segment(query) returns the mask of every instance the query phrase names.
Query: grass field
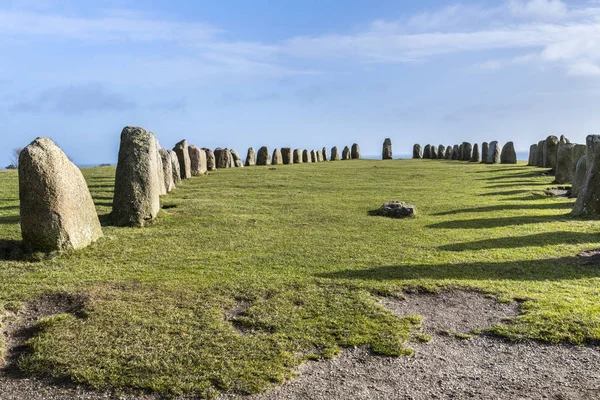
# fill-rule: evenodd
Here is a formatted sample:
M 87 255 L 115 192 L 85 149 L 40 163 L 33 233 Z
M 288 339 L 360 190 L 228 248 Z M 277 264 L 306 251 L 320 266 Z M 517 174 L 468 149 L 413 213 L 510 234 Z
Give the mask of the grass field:
M 164 208 L 154 225 L 145 229 L 117 228 L 106 224 L 111 207 L 114 167 L 91 168 L 83 170 L 104 226 L 105 239 L 84 250 L 52 257 L 21 257 L 15 247 L 20 239 L 17 173 L 0 171 L 0 311 L 15 311 L 26 301 L 47 292 L 66 292 L 82 296 L 86 303 L 81 313 L 52 316 L 39 322 L 40 333 L 28 342 L 30 350 L 20 361 L 20 368 L 28 372 L 88 383 L 94 387 L 161 392 L 166 394 L 195 393 L 210 397 L 221 391 L 258 392 L 291 377 L 293 368 L 307 359 L 334 356 L 344 346 L 369 345 L 375 352 L 395 356 L 408 355 L 420 321 L 419 316 L 399 319 L 378 304 L 378 296 L 401 296 L 405 289 L 437 290 L 448 285 L 475 288 L 507 301 L 523 300 L 523 314 L 510 324 L 493 328 L 496 333 L 515 340 L 525 339 L 582 344 L 600 339 L 600 267 L 580 263 L 576 256 L 580 250 L 600 247 L 599 221 L 570 219 L 571 199 L 544 197 L 540 192 L 551 185 L 552 178 L 539 175 L 540 169 L 523 166 L 486 165 L 434 160 L 361 160 L 324 163 L 222 170 L 184 182 L 162 201 Z M 369 215 L 383 203 L 394 198 L 417 205 L 417 218 L 396 220 Z

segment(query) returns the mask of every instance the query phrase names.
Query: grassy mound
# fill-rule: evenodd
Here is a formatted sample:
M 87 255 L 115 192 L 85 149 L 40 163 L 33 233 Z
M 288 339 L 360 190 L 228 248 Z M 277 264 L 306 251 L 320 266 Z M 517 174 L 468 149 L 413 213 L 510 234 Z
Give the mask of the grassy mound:
M 30 351 L 19 361 L 22 370 L 101 386 L 157 392 L 168 394 L 195 393 L 209 397 L 220 391 L 258 392 L 291 376 L 294 368 L 306 359 L 334 356 L 342 346 L 368 345 L 378 353 L 395 356 L 410 354 L 410 336 L 419 320 L 418 316 L 398 319 L 377 303 L 377 295 L 400 295 L 407 287 L 435 290 L 448 285 L 475 288 L 508 300 L 523 299 L 524 315 L 494 330 L 505 337 L 581 344 L 600 339 L 600 267 L 580 263 L 576 256 L 579 250 L 600 247 L 599 222 L 572 219 L 568 216 L 573 200 L 541 195 L 553 179 L 539 175 L 540 169 L 518 166 L 484 165 L 436 160 L 355 161 L 223 170 L 185 182 L 162 200 L 164 208 L 155 224 L 145 229 L 104 227 L 105 239 L 82 251 L 50 257 L 25 256 L 19 251 L 18 183 L 15 171 L 0 172 L 0 310 L 17 310 L 21 303 L 47 292 L 64 292 L 82 295 L 87 300 L 80 313 L 49 316 L 39 321 L 39 333 L 29 341 Z M 107 223 L 111 207 L 114 167 L 84 169 L 101 220 Z M 418 217 L 400 220 L 373 216 L 372 211 L 394 198 L 418 206 Z

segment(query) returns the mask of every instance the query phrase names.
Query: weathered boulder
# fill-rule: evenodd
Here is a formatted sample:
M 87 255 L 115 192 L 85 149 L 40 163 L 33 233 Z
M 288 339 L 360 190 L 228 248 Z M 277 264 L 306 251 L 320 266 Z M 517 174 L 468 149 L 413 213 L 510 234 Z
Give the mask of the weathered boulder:
M 322 154 L 322 161 L 326 162 L 327 160 L 328 162 L 327 152 L 327 148 L 325 147 L 323 147 L 321 152 Z
M 358 144 L 356 143 L 355 142 L 352 146 L 351 151 L 351 159 L 360 159 L 361 157 L 360 148 Z
M 317 155 L 317 151 L 313 149 L 313 150 L 310 151 L 310 156 L 311 162 L 315 163 L 320 161 L 319 160 Z
M 174 151 L 170 150 L 169 149 L 169 153 L 171 160 L 172 176 L 174 185 L 178 185 L 181 181 L 181 176 L 179 159 Z
M 85 180 L 80 170 L 68 158 L 61 149 L 48 138 L 38 137 L 20 152 L 18 164 L 21 232 L 25 248 L 31 251 L 49 252 L 83 248 L 102 237 L 103 235 L 94 204 Z
M 464 142 L 458 146 L 458 160 L 463 160 L 464 144 Z
M 423 150 L 421 145 L 419 144 L 414 144 L 413 149 L 413 154 L 412 158 L 415 159 L 419 159 L 423 158 Z
M 581 156 L 577 162 L 575 172 L 573 176 L 573 180 L 571 190 L 571 195 L 570 197 L 574 198 L 578 197 L 579 193 L 585 182 L 586 177 L 587 173 L 587 163 L 586 156 Z
M 305 163 L 312 163 L 312 159 L 310 153 L 307 149 L 304 149 L 302 152 L 302 161 Z
M 580 144 L 576 144 L 574 145 L 573 156 L 573 162 L 571 168 L 572 172 L 572 176 L 574 177 L 577 164 L 579 160 L 582 156 L 586 156 L 586 145 Z
M 581 187 L 572 211 L 572 215 L 580 217 L 596 218 L 600 217 L 600 151 L 594 151 L 594 152 L 591 164 L 587 165 L 587 171 L 583 186 Z M 600 144 L 600 136 L 594 135 L 590 143 L 596 150 Z
M 488 164 L 497 164 L 501 162 L 501 150 L 499 146 L 497 141 L 493 141 L 489 143 L 489 145 L 487 161 Z
M 316 150 L 317 162 L 323 162 L 323 156 L 322 151 L 318 150 Z
M 451 160 L 452 158 L 452 146 L 447 146 L 445 150 L 445 153 L 444 158 L 447 160 Z
M 235 165 L 232 153 L 231 154 L 231 150 L 226 148 L 227 149 L 225 149 L 228 154 L 229 164 L 228 168 L 234 168 L 235 166 Z
M 173 180 L 173 170 L 171 162 L 171 155 L 168 149 L 161 148 L 159 151 L 159 155 L 160 155 L 163 172 L 163 176 L 164 184 L 167 193 L 171 192 L 175 187 Z
M 392 147 L 392 143 L 390 138 L 386 138 L 384 141 L 383 145 L 382 154 L 382 159 L 384 160 L 393 158 Z
M 337 147 L 338 146 L 333 146 L 331 150 L 331 155 L 330 160 L 333 161 L 338 161 L 340 160 L 340 156 L 339 151 Z
M 600 143 L 600 135 L 588 135 L 586 138 L 586 160 L 588 167 L 591 165 L 594 158 L 597 147 L 597 143 Z
M 165 195 L 168 193 L 167 188 L 165 185 L 165 180 L 164 173 L 160 151 L 161 148 L 159 143 L 157 139 L 156 142 L 156 147 L 157 151 L 156 153 L 157 159 L 155 164 L 157 167 L 157 172 L 159 180 L 159 185 L 160 195 Z M 150 134 L 154 135 L 151 131 Z
M 452 151 L 452 155 L 451 159 L 454 160 L 459 160 L 460 158 L 460 149 L 458 145 L 454 145 Z
M 189 157 L 189 152 L 188 145 L 186 140 L 182 140 L 176 144 L 173 150 L 176 154 L 178 158 L 180 166 L 181 179 L 190 179 L 192 175 L 191 172 L 191 161 Z
M 240 168 L 244 167 L 244 163 L 241 157 L 237 151 L 233 149 L 230 150 L 230 151 L 232 159 L 232 167 L 239 168 Z
M 437 153 L 438 159 L 444 159 L 445 151 L 446 147 L 443 145 L 439 145 L 438 148 Z
M 257 157 L 256 160 L 256 165 L 260 166 L 264 166 L 272 164 L 271 163 L 270 157 L 269 150 L 266 146 L 262 146 L 258 151 Z
M 425 145 L 423 152 L 423 158 L 426 159 L 430 159 L 432 158 L 431 149 L 431 145 L 427 144 L 428 145 Z
M 543 157 L 545 140 L 543 140 L 538 142 L 537 148 L 536 159 L 538 168 L 539 167 L 544 167 L 544 159 Z
M 342 160 L 349 160 L 351 159 L 351 155 L 350 148 L 347 146 L 346 145 L 342 151 Z
M 431 159 L 437 159 L 438 157 L 438 150 L 436 146 L 434 145 L 430 145 L 430 149 Z
M 279 148 L 275 148 L 273 152 L 271 164 L 274 165 L 279 165 L 283 164 L 283 158 L 281 150 Z
M 481 162 L 483 163 L 487 163 L 488 159 L 489 149 L 489 144 L 488 142 L 484 142 L 482 143 L 481 158 Z
M 472 157 L 472 144 L 468 142 L 463 142 L 463 144 L 462 161 L 470 161 Z
M 536 160 L 537 152 L 537 144 L 534 144 L 530 146 L 529 156 L 528 159 L 528 166 L 536 166 L 537 164 L 537 158 Z
M 399 201 L 391 201 L 382 205 L 379 210 L 379 215 L 387 217 L 396 218 L 402 218 L 411 217 L 415 215 L 416 211 L 416 206 Z
M 480 162 L 480 155 L 478 143 L 475 143 L 473 146 L 472 153 L 471 157 L 470 162 L 476 162 L 476 163 Z
M 546 138 L 544 143 L 543 154 L 543 167 L 547 168 L 556 169 L 557 154 L 558 146 L 559 139 L 555 136 L 551 135 Z
M 293 152 L 293 163 L 298 164 L 303 163 L 302 154 L 302 149 L 295 149 Z
M 212 150 L 207 148 L 205 148 L 201 149 L 205 151 L 207 167 L 207 171 L 215 171 L 216 169 L 216 162 L 214 154 Z
M 203 175 L 207 173 L 207 165 L 206 152 L 194 145 L 188 146 L 190 162 L 190 167 L 192 176 L 198 176 Z
M 557 155 L 557 160 L 555 174 L 555 183 L 563 184 L 572 182 L 573 172 L 573 161 L 575 146 L 575 144 L 560 141 L 558 146 Z
M 250 147 L 248 150 L 246 159 L 245 164 L 245 166 L 255 166 L 256 164 L 256 154 L 254 149 L 252 148 L 254 147 Z M 268 155 L 267 153 L 267 157 L 268 159 Z
M 501 164 L 516 164 L 517 162 L 517 157 L 513 142 L 509 140 L 502 148 L 501 155 L 500 160 L 501 158 Z
M 231 154 L 227 148 L 224 149 L 219 147 L 214 150 L 215 161 L 215 165 L 217 169 L 223 169 L 230 168 L 231 166 L 232 161 Z
M 293 150 L 290 148 L 286 148 L 288 147 L 284 148 L 281 148 L 281 152 L 283 161 L 283 164 L 293 164 L 294 160 L 293 155 Z
M 125 127 L 122 132 L 116 172 L 112 214 L 112 222 L 118 226 L 143 226 L 154 219 L 160 210 L 160 187 L 159 176 L 157 172 L 158 153 L 155 136 L 140 127 Z M 189 164 L 189 157 L 178 156 L 179 162 L 186 159 Z M 187 155 L 187 144 L 183 145 L 175 148 L 184 149 Z

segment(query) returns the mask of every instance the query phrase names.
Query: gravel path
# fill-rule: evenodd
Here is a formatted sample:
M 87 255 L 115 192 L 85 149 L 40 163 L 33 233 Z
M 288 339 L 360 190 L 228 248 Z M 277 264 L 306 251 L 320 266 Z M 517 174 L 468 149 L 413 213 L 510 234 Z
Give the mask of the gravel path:
M 531 342 L 514 344 L 490 336 L 476 336 L 471 339 L 460 339 L 454 334 L 467 334 L 475 329 L 486 328 L 518 314 L 518 304 L 502 304 L 473 292 L 450 291 L 435 295 L 408 295 L 406 300 L 383 299 L 382 304 L 399 316 L 418 314 L 424 316 L 423 331 L 433 337 L 429 343 L 414 343 L 415 355 L 411 357 L 392 358 L 373 355 L 365 348 L 346 349 L 333 360 L 304 363 L 299 369 L 297 378 L 263 395 L 245 396 L 232 394 L 219 396 L 219 400 L 322 399 L 555 399 L 600 399 L 600 349 L 591 347 L 549 346 Z M 18 376 L 5 370 L 0 375 L 0 400 L 40 400 L 95 399 L 152 400 L 157 396 L 120 396 L 109 393 L 90 392 L 80 387 L 53 385 L 43 381 Z

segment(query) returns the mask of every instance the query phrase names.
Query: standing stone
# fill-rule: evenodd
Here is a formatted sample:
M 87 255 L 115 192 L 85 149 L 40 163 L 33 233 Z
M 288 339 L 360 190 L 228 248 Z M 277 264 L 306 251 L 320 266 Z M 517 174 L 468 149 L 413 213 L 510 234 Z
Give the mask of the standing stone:
M 538 142 L 536 157 L 537 165 L 539 167 L 544 167 L 544 159 L 543 157 L 545 140 L 543 140 Z
M 181 181 L 180 163 L 176 153 L 172 150 L 168 150 L 171 158 L 172 176 L 174 185 L 178 185 Z
M 271 164 L 269 150 L 266 146 L 263 146 L 259 149 L 256 160 L 256 165 L 261 166 L 266 166 Z
M 471 143 L 467 142 L 463 142 L 462 145 L 462 154 L 461 161 L 470 161 L 470 160 L 472 156 L 472 147 Z
M 198 176 L 206 174 L 207 170 L 206 152 L 199 148 L 194 145 L 190 145 L 188 148 L 190 161 L 190 167 L 192 176 Z
M 543 166 L 547 168 L 556 169 L 557 153 L 559 139 L 555 136 L 551 135 L 546 138 L 544 143 L 543 154 Z
M 207 148 L 205 148 L 201 149 L 205 151 L 207 167 L 207 171 L 215 171 L 216 169 L 216 163 L 214 154 L 212 150 Z
M 27 250 L 48 252 L 84 248 L 103 236 L 100 224 L 91 195 L 81 171 L 71 162 L 61 149 L 48 138 L 38 137 L 20 152 L 18 168 L 19 180 L 20 214 L 21 229 L 24 246 Z
M 578 161 L 576 165 L 575 173 L 573 179 L 571 191 L 571 198 L 577 198 L 585 182 L 586 177 L 587 173 L 587 163 L 586 156 L 581 156 Z
M 310 156 L 311 162 L 315 163 L 318 162 L 317 152 L 313 149 L 312 151 L 311 149 Z
M 293 153 L 293 163 L 298 164 L 303 163 L 302 154 L 302 149 L 295 149 Z
M 384 160 L 393 158 L 392 147 L 392 143 L 390 138 L 386 138 L 383 143 L 382 158 Z
M 140 127 L 125 127 L 122 132 L 116 172 L 112 216 L 113 223 L 118 226 L 144 226 L 146 222 L 154 220 L 160 209 L 160 184 L 156 164 L 158 160 L 155 136 Z M 187 142 L 184 146 L 175 146 L 179 149 L 184 149 L 187 155 Z M 183 157 L 178 154 L 180 165 Z M 186 159 L 189 167 L 189 155 Z
M 419 159 L 423 158 L 423 150 L 420 144 L 414 144 L 413 149 L 413 159 Z
M 312 159 L 310 153 L 307 149 L 304 149 L 302 152 L 302 161 L 305 163 L 311 163 L 312 161 Z
M 586 138 L 586 162 L 588 167 L 591 166 L 593 160 L 595 155 L 596 149 L 596 143 L 600 143 L 600 135 L 588 135 Z
M 514 143 L 512 141 L 508 141 L 503 147 L 501 153 L 501 163 L 504 164 L 515 164 L 517 163 L 517 159 L 516 152 L 514 147 Z
M 328 162 L 327 152 L 327 148 L 325 147 L 323 147 L 321 152 L 322 154 L 322 161 L 326 162 L 327 160 Z
M 230 168 L 231 164 L 231 154 L 228 149 L 216 148 L 214 151 L 215 161 L 215 165 L 217 169 L 221 169 Z
M 279 148 L 275 148 L 273 152 L 271 164 L 274 165 L 279 165 L 283 164 L 283 159 L 281 150 Z
M 345 146 L 342 152 L 342 160 L 349 160 L 351 159 L 351 155 L 350 148 L 347 146 Z
M 321 151 L 320 150 L 316 150 L 317 162 L 323 162 L 323 156 Z
M 239 168 L 240 168 L 244 167 L 244 163 L 239 154 L 236 150 L 232 149 L 230 151 L 232 158 L 232 167 Z
M 458 145 L 454 145 L 452 151 L 452 160 L 459 160 L 460 158 L 460 149 Z
M 360 148 L 358 144 L 356 143 L 355 142 L 352 146 L 351 151 L 351 159 L 360 159 L 361 157 Z
M 497 141 L 493 141 L 489 143 L 489 145 L 487 161 L 488 164 L 499 164 L 501 161 L 501 150 L 499 146 Z
M 331 150 L 331 155 L 330 160 L 333 161 L 338 161 L 340 160 L 340 156 L 339 151 L 337 147 L 338 146 L 333 146 Z
M 572 215 L 582 217 L 596 218 L 600 217 L 600 151 L 594 151 L 594 152 L 591 164 L 587 164 L 587 171 L 583 186 L 580 189 L 574 207 L 572 211 Z M 590 144 L 596 149 L 600 144 L 600 137 L 594 134 Z
M 160 150 L 161 148 L 159 143 L 157 139 L 156 141 L 156 147 L 157 151 L 156 153 L 157 159 L 155 164 L 157 167 L 157 172 L 159 180 L 159 185 L 160 195 L 165 195 L 168 193 L 167 188 L 165 185 L 165 180 L 163 167 L 162 163 L 162 159 L 160 154 Z M 154 135 L 151 131 L 150 134 Z
M 228 168 L 234 168 L 235 166 L 235 165 L 232 153 L 231 154 L 231 150 L 226 148 L 227 149 L 225 149 L 228 154 L 229 164 Z
M 528 159 L 528 166 L 536 166 L 537 164 L 537 158 L 536 160 L 537 152 L 537 144 L 534 144 L 530 146 L 529 156 Z
M 164 185 L 168 194 L 173 190 L 175 186 L 173 180 L 173 170 L 171 162 L 171 156 L 170 152 L 166 149 L 159 149 L 159 154 L 161 158 L 163 173 Z
M 576 169 L 577 164 L 579 160 L 582 156 L 586 156 L 586 145 L 580 144 L 576 144 L 574 145 L 573 156 L 573 161 L 571 169 L 572 171 L 572 176 L 574 177 Z
M 480 154 L 478 144 L 479 143 L 475 143 L 473 146 L 472 156 L 471 157 L 470 162 L 474 162 L 476 163 L 480 162 Z
M 574 156 L 575 144 L 565 142 L 561 141 L 558 146 L 557 155 L 557 161 L 555 175 L 555 183 L 561 184 L 570 183 L 572 182 L 573 172 L 573 160 Z
M 445 146 L 440 144 L 438 147 L 437 156 L 438 154 L 438 159 L 444 159 L 445 151 L 446 147 Z
M 483 142 L 482 145 L 481 157 L 482 161 L 480 162 L 484 163 L 487 163 L 488 161 L 489 147 L 489 143 L 487 142 Z
M 293 159 L 293 150 L 290 148 L 282 148 L 281 150 L 283 162 L 283 164 L 293 164 L 294 160 Z
M 256 154 L 254 149 L 252 148 L 254 147 L 250 147 L 248 150 L 246 159 L 245 164 L 245 166 L 255 166 L 256 164 Z M 267 153 L 267 157 L 268 159 L 268 155 Z
M 434 145 L 430 145 L 430 151 L 431 159 L 437 159 L 438 157 L 438 150 L 436 146 Z
M 445 153 L 444 158 L 447 160 L 451 160 L 452 158 L 452 146 L 447 146 L 445 150 Z
M 190 179 L 192 175 L 191 172 L 191 161 L 189 155 L 188 145 L 186 140 L 182 140 L 176 144 L 173 150 L 176 153 L 179 160 L 180 167 L 181 179 Z
M 430 159 L 432 158 L 431 151 L 431 145 L 427 144 L 428 145 L 425 145 L 423 153 L 423 158 L 426 159 Z

